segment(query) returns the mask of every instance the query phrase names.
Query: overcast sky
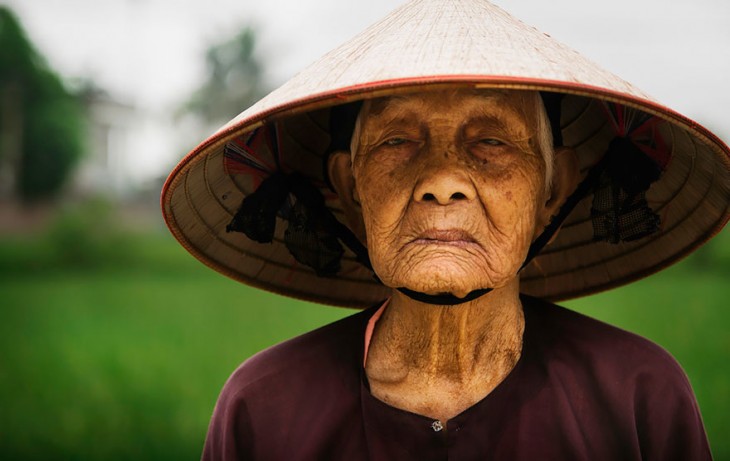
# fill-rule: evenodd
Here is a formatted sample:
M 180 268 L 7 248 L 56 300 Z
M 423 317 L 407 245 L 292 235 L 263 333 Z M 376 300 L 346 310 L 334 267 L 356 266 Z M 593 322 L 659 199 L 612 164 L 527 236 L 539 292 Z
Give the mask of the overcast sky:
M 0 0 L 15 10 L 32 40 L 54 68 L 67 77 L 90 77 L 117 97 L 160 115 L 170 113 L 203 79 L 203 53 L 209 44 L 231 36 L 244 25 L 253 24 L 259 32 L 259 53 L 273 82 L 279 84 L 320 56 L 382 17 L 402 2 L 379 0 L 351 1 L 335 0 Z M 516 17 L 576 49 L 594 61 L 652 95 L 660 102 L 692 118 L 714 131 L 727 142 L 730 135 L 730 91 L 725 84 L 730 78 L 730 0 L 493 0 Z M 178 153 L 165 151 L 163 130 L 152 127 L 145 136 L 154 150 L 135 149 L 137 157 L 130 153 L 130 163 L 144 162 L 148 171 L 156 171 Z

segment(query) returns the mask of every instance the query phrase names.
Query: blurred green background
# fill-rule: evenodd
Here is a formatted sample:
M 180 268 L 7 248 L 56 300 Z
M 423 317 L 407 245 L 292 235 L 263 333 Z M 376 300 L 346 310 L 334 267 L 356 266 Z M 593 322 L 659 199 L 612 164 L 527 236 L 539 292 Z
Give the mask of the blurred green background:
M 239 363 L 263 348 L 342 317 L 351 311 L 299 302 L 245 287 L 209 270 L 186 253 L 165 230 L 156 204 L 162 182 L 160 177 L 135 178 L 142 157 L 155 158 L 137 147 L 149 145 L 141 130 L 156 115 L 101 87 L 90 78 L 67 79 L 57 74 L 25 35 L 21 22 L 9 8 L 0 6 L 0 460 L 175 460 L 199 458 L 211 412 L 222 384 Z M 567 304 L 571 308 L 648 337 L 668 349 L 686 369 L 698 397 L 716 460 L 730 460 L 730 441 L 725 434 L 730 423 L 730 347 L 727 276 L 730 271 L 730 237 L 726 231 L 682 263 L 636 284 Z M 215 125 L 252 103 L 272 85 L 265 77 L 265 63 L 255 51 L 255 29 L 240 26 L 233 35 L 210 44 L 201 58 L 207 71 L 198 88 L 165 110 L 174 139 L 165 146 L 181 155 Z M 164 75 L 153 75 L 149 81 L 159 81 Z
M 94 201 L 59 212 L 47 229 L 38 234 L 7 236 L 0 241 L 0 445 L 3 459 L 166 460 L 199 458 L 210 415 L 222 384 L 239 363 L 258 350 L 351 313 L 351 311 L 299 302 L 245 287 L 211 271 L 188 255 L 158 223 L 144 231 L 124 230 L 126 217 L 103 201 Z M 730 348 L 727 275 L 730 268 L 730 239 L 726 231 L 681 264 L 632 285 L 566 304 L 570 307 L 648 337 L 669 350 L 685 368 L 697 394 L 716 460 L 730 459 L 730 442 L 725 433 L 730 424 Z

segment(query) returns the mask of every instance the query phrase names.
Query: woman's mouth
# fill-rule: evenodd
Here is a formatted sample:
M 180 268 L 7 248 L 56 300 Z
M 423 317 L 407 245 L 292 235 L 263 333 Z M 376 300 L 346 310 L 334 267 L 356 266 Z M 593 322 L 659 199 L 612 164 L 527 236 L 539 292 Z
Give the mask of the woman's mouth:
M 434 245 L 467 246 L 477 243 L 475 239 L 466 231 L 459 229 L 430 229 L 420 234 L 410 242 L 415 244 Z

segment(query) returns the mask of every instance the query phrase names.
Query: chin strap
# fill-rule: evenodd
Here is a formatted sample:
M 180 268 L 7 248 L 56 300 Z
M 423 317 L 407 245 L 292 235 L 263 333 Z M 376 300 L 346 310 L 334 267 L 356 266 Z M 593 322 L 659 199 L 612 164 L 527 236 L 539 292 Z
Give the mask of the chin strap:
M 408 289 L 409 288 L 401 287 L 396 289 L 412 299 L 420 302 L 435 305 L 442 305 L 453 306 L 469 302 L 478 298 L 492 291 L 492 288 L 487 288 L 475 290 L 468 293 L 463 299 L 449 293 L 445 293 L 436 295 L 432 295 Z

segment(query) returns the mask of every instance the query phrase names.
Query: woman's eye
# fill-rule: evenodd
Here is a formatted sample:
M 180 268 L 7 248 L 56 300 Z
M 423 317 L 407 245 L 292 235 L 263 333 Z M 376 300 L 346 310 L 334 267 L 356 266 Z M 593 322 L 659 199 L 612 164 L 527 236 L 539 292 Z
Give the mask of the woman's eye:
M 500 146 L 505 144 L 501 141 L 497 139 L 490 138 L 480 139 L 479 143 L 491 146 Z
M 404 138 L 390 138 L 385 141 L 384 144 L 388 146 L 398 146 L 403 144 L 407 142 L 408 141 Z

